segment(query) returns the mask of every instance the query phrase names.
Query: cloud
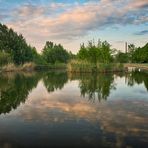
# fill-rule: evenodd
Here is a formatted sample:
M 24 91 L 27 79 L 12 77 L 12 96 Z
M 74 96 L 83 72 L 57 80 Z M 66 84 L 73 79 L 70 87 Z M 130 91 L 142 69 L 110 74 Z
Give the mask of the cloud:
M 136 35 L 143 35 L 148 34 L 148 30 L 144 30 L 134 33 Z
M 6 23 L 17 31 L 24 34 L 27 39 L 31 42 L 34 42 L 38 44 L 43 44 L 43 40 L 58 40 L 63 41 L 61 40 L 69 41 L 74 40 L 87 35 L 91 32 L 99 30 L 103 30 L 108 27 L 114 27 L 115 25 L 122 26 L 132 24 L 137 25 L 141 24 L 148 23 L 148 4 L 147 0 L 141 0 L 143 1 L 135 0 L 128 0 L 126 1 L 122 0 L 118 1 L 112 0 L 102 0 L 98 1 L 88 1 L 85 3 L 72 3 L 74 4 L 66 3 L 52 3 L 45 5 L 33 5 L 29 4 L 29 5 L 25 4 L 15 8 L 10 15 L 11 19 Z
M 8 16 L 5 12 L 7 10 L 0 8 L 0 22 L 6 19 Z
M 0 15 L 0 20 L 3 20 L 5 17 L 5 15 L 1 14 Z

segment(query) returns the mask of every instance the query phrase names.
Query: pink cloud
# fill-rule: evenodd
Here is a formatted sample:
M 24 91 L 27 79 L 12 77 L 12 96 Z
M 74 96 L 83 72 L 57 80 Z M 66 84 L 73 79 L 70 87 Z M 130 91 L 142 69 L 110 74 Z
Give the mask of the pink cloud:
M 29 42 L 34 43 L 40 48 L 42 47 L 46 40 L 59 40 L 62 42 L 65 40 L 74 40 L 81 36 L 81 37 L 87 35 L 90 31 L 94 31 L 100 29 L 105 26 L 118 24 L 121 25 L 131 23 L 139 24 L 147 21 L 147 17 L 140 14 L 139 10 L 147 4 L 147 0 L 140 1 L 138 0 L 130 0 L 126 2 L 122 0 L 118 1 L 110 0 L 102 0 L 99 2 L 90 2 L 79 5 L 78 4 L 70 5 L 59 3 L 53 3 L 49 5 L 45 6 L 35 6 L 25 5 L 16 9 L 12 14 L 13 20 L 7 23 L 11 27 L 25 36 Z M 137 17 L 136 21 L 134 18 L 132 20 L 125 14 L 132 13 L 133 10 Z M 59 14 L 58 10 L 62 10 Z

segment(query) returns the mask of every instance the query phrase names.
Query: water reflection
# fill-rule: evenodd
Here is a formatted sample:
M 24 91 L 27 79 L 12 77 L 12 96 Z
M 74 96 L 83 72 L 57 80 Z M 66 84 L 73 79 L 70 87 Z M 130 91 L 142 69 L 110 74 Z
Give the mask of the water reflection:
M 44 84 L 48 91 L 48 92 L 52 92 L 58 89 L 62 89 L 64 86 L 64 84 L 66 84 L 68 80 L 67 72 L 48 72 L 50 73 L 46 73 L 46 74 L 43 78 L 43 80 Z
M 93 102 L 96 100 L 106 100 L 109 96 L 111 91 L 116 89 L 116 85 L 114 81 L 117 77 L 124 77 L 125 79 L 125 83 L 129 86 L 133 86 L 136 84 L 144 84 L 145 87 L 148 91 L 148 81 L 147 77 L 148 75 L 147 73 L 135 72 L 130 73 L 126 74 L 121 73 L 111 74 L 92 74 L 94 75 L 86 74 L 69 74 L 69 75 L 65 72 L 50 72 L 46 73 L 14 73 L 10 73 L 3 75 L 0 76 L 0 114 L 3 113 L 9 113 L 12 109 L 16 109 L 20 104 L 20 103 L 24 103 L 27 98 L 27 97 L 33 88 L 36 88 L 37 85 L 39 80 L 42 79 L 45 86 L 49 93 L 52 92 L 56 91 L 58 89 L 62 89 L 67 82 L 68 84 L 68 76 L 71 81 L 76 80 L 78 80 L 79 85 L 78 86 L 80 90 L 81 96 L 84 97 L 88 98 L 89 100 Z
M 7 76 L 0 76 L 0 134 L 0 147 L 16 148 L 19 147 L 27 148 L 50 147 L 95 147 L 114 147 L 112 148 L 120 147 L 146 147 L 148 143 L 148 118 L 147 120 L 148 104 L 147 80 L 146 78 L 147 74 L 137 72 L 129 74 L 124 74 L 120 73 L 116 74 L 100 74 L 94 75 L 86 74 L 77 74 L 73 75 L 62 72 L 54 73 L 56 72 L 50 72 L 46 73 L 20 74 L 11 74 Z M 140 93 L 133 96 L 137 90 L 137 89 L 147 93 Z M 128 93 L 132 94 L 132 99 L 128 99 Z M 121 89 L 123 93 L 121 96 Z M 8 114 L 1 114 L 3 113 L 10 113 Z M 95 99 L 100 101 L 94 101 Z M 89 99 L 84 99 L 84 97 Z
M 111 90 L 114 89 L 115 89 L 114 76 L 113 74 L 90 74 L 92 75 L 88 74 L 87 75 L 85 74 L 78 74 L 74 75 L 71 75 L 71 79 L 79 79 L 79 86 L 81 94 L 83 97 L 88 96 L 89 100 L 94 102 L 95 100 L 96 99 L 100 101 L 103 99 L 103 100 L 107 100 L 107 98 L 109 95 Z
M 25 99 L 26 100 L 28 95 L 31 91 L 31 90 L 37 86 L 39 78 L 40 78 L 38 74 L 28 74 L 24 73 L 20 74 L 16 73 L 9 74 L 1 75 L 0 80 L 0 114 L 3 113 L 9 113 L 12 109 L 16 109 L 20 104 L 21 103 L 25 103 Z
M 142 73 L 138 71 L 134 71 L 136 72 L 132 72 L 128 74 L 124 77 L 126 77 L 126 83 L 130 86 L 134 86 L 135 84 L 139 84 L 144 83 L 146 89 L 148 90 L 148 74 L 146 73 Z

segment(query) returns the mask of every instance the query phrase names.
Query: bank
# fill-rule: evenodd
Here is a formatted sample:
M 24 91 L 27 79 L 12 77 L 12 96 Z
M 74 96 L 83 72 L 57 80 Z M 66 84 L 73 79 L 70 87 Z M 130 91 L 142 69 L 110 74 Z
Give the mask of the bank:
M 67 71 L 71 73 L 100 73 L 117 72 L 122 72 L 138 71 L 144 71 L 148 72 L 148 64 L 141 64 L 127 63 L 123 64 L 119 63 L 99 63 L 95 64 L 85 61 L 79 61 L 73 60 L 67 63 L 68 64 L 62 63 L 53 64 L 39 65 L 35 64 L 31 62 L 30 63 L 26 63 L 22 65 L 16 65 L 11 63 L 6 65 L 2 67 L 0 67 L 0 71 L 1 73 L 6 72 L 18 72 L 22 71 L 27 72 L 38 71 L 42 71 L 59 70 L 63 70 Z

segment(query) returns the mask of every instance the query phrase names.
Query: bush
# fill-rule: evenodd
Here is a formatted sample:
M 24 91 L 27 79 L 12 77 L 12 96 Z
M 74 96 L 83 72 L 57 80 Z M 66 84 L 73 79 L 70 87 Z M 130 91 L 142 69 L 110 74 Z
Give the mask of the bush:
M 11 62 L 12 61 L 11 58 L 10 54 L 3 52 L 0 51 L 0 66 L 3 66 Z

